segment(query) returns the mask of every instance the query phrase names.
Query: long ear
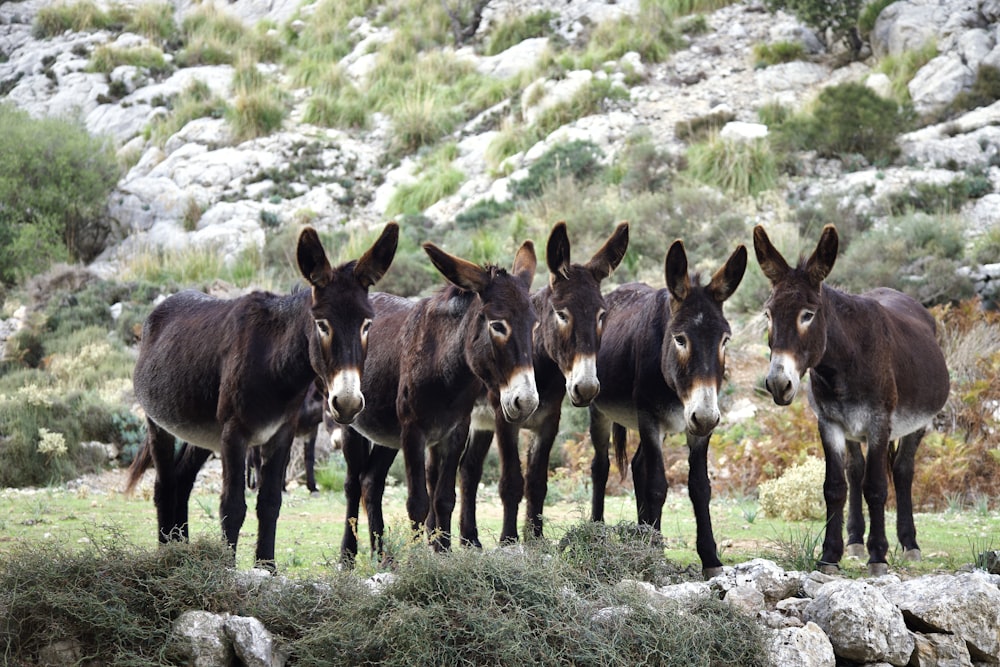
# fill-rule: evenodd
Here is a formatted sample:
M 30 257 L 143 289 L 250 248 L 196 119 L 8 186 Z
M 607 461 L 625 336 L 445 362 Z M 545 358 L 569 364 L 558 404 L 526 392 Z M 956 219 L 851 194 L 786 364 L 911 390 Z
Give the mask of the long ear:
M 461 289 L 478 293 L 482 292 L 489 283 L 489 274 L 486 270 L 471 262 L 451 255 L 429 242 L 425 242 L 422 247 L 427 254 L 438 271 L 450 282 Z
M 747 265 L 748 254 L 745 246 L 741 244 L 735 250 L 725 264 L 713 276 L 707 288 L 707 292 L 720 304 L 728 299 L 736 290 L 744 276 Z
M 530 290 L 537 266 L 537 259 L 533 242 L 527 239 L 522 245 L 516 253 L 512 267 L 512 274 L 524 285 L 526 289 Z
M 690 278 L 688 272 L 688 263 L 684 246 L 682 241 L 678 239 L 670 246 L 665 259 L 665 276 L 667 288 L 677 303 L 683 302 L 690 292 Z
M 823 281 L 829 274 L 833 267 L 838 253 L 839 243 L 839 237 L 834 225 L 829 224 L 824 227 L 820 239 L 814 252 L 807 262 L 805 267 L 810 283 L 813 287 L 818 288 Z
M 313 286 L 321 288 L 326 286 L 332 278 L 333 271 L 316 230 L 307 226 L 300 234 L 297 247 L 297 260 L 300 271 L 305 279 Z
M 788 264 L 783 257 L 772 244 L 762 226 L 757 224 L 753 231 L 754 247 L 756 256 L 763 273 L 773 285 L 786 276 L 791 270 Z
M 599 282 L 610 276 L 623 259 L 627 249 L 629 240 L 629 222 L 622 222 L 616 228 L 602 247 L 590 260 L 585 267 L 591 272 L 595 279 Z
M 553 228 L 548 239 L 546 250 L 546 261 L 553 281 L 559 278 L 567 279 L 571 264 L 570 255 L 570 243 L 568 237 L 566 222 L 560 221 Z
M 399 232 L 399 226 L 394 222 L 390 222 L 385 227 L 379 237 L 371 247 L 356 263 L 354 273 L 361 285 L 367 289 L 380 280 L 389 268 L 397 248 Z

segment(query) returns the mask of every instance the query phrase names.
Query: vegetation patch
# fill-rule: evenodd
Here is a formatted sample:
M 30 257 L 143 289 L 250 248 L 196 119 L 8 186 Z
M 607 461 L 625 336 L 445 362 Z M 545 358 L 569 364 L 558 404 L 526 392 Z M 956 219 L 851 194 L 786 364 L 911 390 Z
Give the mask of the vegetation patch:
M 522 17 L 518 16 L 511 17 L 497 24 L 490 32 L 485 54 L 489 56 L 498 54 L 513 46 L 518 44 L 527 39 L 546 36 L 552 33 L 552 21 L 557 18 L 556 14 L 550 11 L 540 11 Z
M 801 42 L 785 41 L 779 41 L 771 43 L 757 43 L 752 49 L 756 67 L 763 67 L 802 60 L 805 55 L 805 47 Z
M 826 505 L 823 494 L 823 488 L 825 477 L 825 464 L 821 458 L 807 457 L 805 461 L 789 468 L 778 478 L 762 482 L 758 487 L 758 496 L 761 509 L 766 516 L 794 521 L 809 519 L 825 519 Z
M 716 135 L 705 142 L 691 145 L 687 152 L 687 172 L 693 178 L 706 184 L 738 196 L 756 196 L 776 186 L 778 179 L 777 161 L 766 140 L 738 141 L 722 139 Z

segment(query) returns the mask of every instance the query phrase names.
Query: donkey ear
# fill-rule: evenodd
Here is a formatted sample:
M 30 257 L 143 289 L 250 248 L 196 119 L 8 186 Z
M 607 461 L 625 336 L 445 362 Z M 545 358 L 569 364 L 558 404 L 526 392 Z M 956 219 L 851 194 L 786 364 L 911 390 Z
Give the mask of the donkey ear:
M 391 222 L 386 225 L 381 234 L 369 250 L 357 261 L 354 271 L 355 276 L 365 289 L 369 288 L 381 279 L 388 269 L 394 257 L 398 245 L 399 227 L 395 222 Z
M 321 288 L 328 285 L 333 276 L 333 271 L 316 230 L 307 226 L 300 234 L 297 247 L 297 260 L 300 271 L 305 279 L 313 286 Z
M 829 224 L 824 227 L 820 239 L 814 252 L 807 262 L 805 269 L 811 285 L 817 289 L 829 274 L 836 260 L 839 244 L 839 237 L 834 225 Z
M 727 300 L 735 291 L 743 278 L 747 265 L 748 254 L 745 246 L 741 244 L 735 250 L 725 264 L 713 276 L 707 288 L 709 295 L 720 304 Z
M 483 291 L 489 283 L 489 275 L 487 271 L 471 262 L 451 255 L 429 242 L 425 242 L 422 246 L 436 268 L 448 281 L 463 290 L 479 293 Z
M 537 266 L 537 258 L 533 242 L 527 239 L 522 245 L 516 253 L 512 267 L 512 274 L 524 285 L 526 289 L 530 290 Z
M 553 280 L 559 278 L 568 279 L 571 264 L 570 255 L 570 243 L 568 238 L 567 227 L 565 221 L 560 221 L 553 228 L 548 239 L 546 250 L 546 261 Z
M 610 276 L 620 263 L 626 252 L 629 240 L 629 222 L 621 222 L 602 247 L 585 266 L 591 272 L 595 279 L 599 282 Z
M 783 257 L 772 244 L 762 226 L 757 224 L 753 231 L 754 247 L 756 256 L 762 271 L 769 281 L 773 284 L 779 281 L 787 275 L 791 269 Z
M 672 244 L 667 253 L 665 261 L 665 276 L 667 288 L 676 302 L 683 302 L 690 293 L 690 278 L 688 272 L 688 263 L 684 246 L 682 241 L 678 239 Z

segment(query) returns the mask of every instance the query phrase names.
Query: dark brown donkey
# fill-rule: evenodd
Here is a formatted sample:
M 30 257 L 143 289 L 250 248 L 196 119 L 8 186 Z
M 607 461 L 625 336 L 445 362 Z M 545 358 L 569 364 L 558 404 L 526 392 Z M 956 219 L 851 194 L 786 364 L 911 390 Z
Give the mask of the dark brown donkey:
M 725 370 L 725 351 L 732 332 L 723 312 L 723 303 L 735 292 L 743 277 L 747 262 L 747 248 L 739 246 L 705 286 L 688 273 L 688 260 L 681 240 L 671 245 L 665 260 L 666 289 L 657 290 L 640 283 L 627 284 L 606 295 L 608 312 L 597 364 L 601 393 L 590 406 L 590 431 L 595 450 L 592 469 L 593 491 L 592 520 L 603 521 L 604 495 L 609 469 L 608 446 L 614 424 L 616 460 L 625 474 L 624 428 L 638 429 L 641 442 L 631 464 L 639 522 L 659 529 L 667 485 L 661 446 L 667 434 L 685 432 L 690 466 L 688 487 L 697 523 L 696 545 L 706 579 L 721 572 L 709 511 L 711 487 L 707 471 L 707 453 L 710 436 L 720 419 L 718 396 Z
M 131 489 L 152 460 L 157 472 L 154 493 L 160 541 L 187 538 L 187 504 L 196 473 L 212 451 L 219 452 L 224 470 L 220 512 L 224 537 L 234 550 L 246 513 L 244 484 L 247 447 L 261 447 L 262 461 L 257 507 L 258 527 L 256 562 L 273 569 L 275 529 L 281 502 L 281 483 L 298 413 L 310 385 L 318 375 L 327 388 L 329 411 L 342 424 L 350 423 L 365 406 L 360 383 L 372 313 L 367 291 L 388 270 L 397 246 L 398 227 L 390 222 L 375 243 L 361 258 L 332 269 L 316 232 L 308 227 L 299 236 L 297 255 L 300 271 L 313 288 L 282 296 L 258 291 L 233 300 L 220 300 L 192 290 L 173 295 L 155 308 L 146 321 L 133 377 L 136 396 L 146 413 L 148 433 L 141 452 L 131 467 L 128 485 Z M 175 464 L 175 437 L 195 446 L 190 462 Z
M 294 437 L 302 439 L 303 449 L 303 463 L 308 491 L 315 496 L 319 493 L 315 478 L 315 449 L 319 426 L 324 423 L 324 407 L 327 400 L 317 382 L 312 383 L 298 412 Z M 252 490 L 257 490 L 262 462 L 260 448 L 250 447 L 247 451 L 247 487 Z M 289 448 L 289 459 L 285 465 L 286 470 L 282 489 L 285 490 L 287 479 L 287 469 L 291 462 L 291 448 Z
M 496 431 L 502 471 L 498 491 L 505 510 L 500 542 L 512 542 L 517 540 L 517 511 L 523 494 L 527 499 L 527 536 L 542 536 L 542 512 L 547 490 L 549 455 L 558 431 L 563 397 L 567 395 L 574 406 L 587 407 L 600 391 L 596 365 L 606 310 L 599 284 L 616 269 L 625 253 L 628 243 L 628 223 L 621 223 L 603 245 L 585 265 L 573 264 L 570 258 L 570 245 L 565 223 L 560 222 L 552 230 L 546 247 L 546 259 L 550 274 L 549 284 L 531 296 L 540 321 L 534 335 L 534 372 L 539 394 L 539 408 L 520 426 L 507 421 L 499 410 L 489 410 L 485 423 L 473 418 L 473 428 L 461 462 L 461 504 L 460 531 L 463 544 L 480 546 L 475 512 L 476 494 L 483 470 L 483 462 Z M 519 428 L 528 429 L 532 435 L 525 476 L 522 482 L 518 442 Z M 495 405 L 495 396 L 489 402 Z
M 915 453 L 927 426 L 947 401 L 950 384 L 945 358 L 936 340 L 935 321 L 916 300 L 889 288 L 878 288 L 860 295 L 847 294 L 824 284 L 838 254 L 838 236 L 834 226 L 827 225 L 812 256 L 792 269 L 771 243 L 762 226 L 754 227 L 754 243 L 757 259 L 773 290 L 765 306 L 771 359 L 765 385 L 778 405 L 788 405 L 795 398 L 805 371 L 810 372 L 809 399 L 817 418 L 826 464 L 824 491 L 827 508 L 826 535 L 819 567 L 827 572 L 836 571 L 843 552 L 843 509 L 849 491 L 848 545 L 851 555 L 863 555 L 864 522 L 860 494 L 867 502 L 871 524 L 867 545 L 869 574 L 878 575 L 887 572 L 884 510 L 887 494 L 887 471 L 891 468 L 897 503 L 897 535 L 907 559 L 919 559 L 911 496 Z M 862 454 L 861 441 L 867 441 L 867 458 Z
M 425 522 L 437 548 L 448 548 L 451 516 L 455 503 L 454 471 L 467 438 L 471 412 L 484 387 L 496 394 L 505 419 L 520 423 L 533 412 L 539 403 L 532 365 L 532 330 L 537 319 L 528 294 L 537 262 L 532 242 L 525 242 L 516 254 L 511 273 L 494 266 L 481 267 L 451 255 L 428 243 L 423 246 L 435 267 L 453 284 L 417 303 L 380 293 L 371 297 L 376 315 L 371 331 L 363 388 L 369 407 L 344 433 L 344 453 L 348 468 L 345 483 L 347 518 L 341 556 L 350 563 L 357 553 L 356 521 L 362 494 L 368 515 L 373 552 L 380 555 L 383 530 L 382 503 L 386 475 L 397 450 L 402 449 L 405 458 L 408 489 L 407 511 L 414 528 Z M 450 483 L 438 476 L 441 471 L 452 470 Z M 428 495 L 428 488 L 437 489 L 433 499 Z M 425 447 L 430 451 L 425 470 Z

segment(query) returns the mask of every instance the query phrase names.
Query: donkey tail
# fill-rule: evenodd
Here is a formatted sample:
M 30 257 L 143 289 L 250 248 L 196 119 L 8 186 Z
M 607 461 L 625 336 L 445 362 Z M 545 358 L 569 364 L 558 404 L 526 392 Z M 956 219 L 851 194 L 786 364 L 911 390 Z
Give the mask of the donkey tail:
M 625 481 L 628 469 L 627 464 L 626 438 L 627 432 L 625 427 L 615 422 L 612 426 L 612 441 L 615 454 L 615 459 L 621 475 L 621 481 Z
M 135 456 L 129 468 L 125 491 L 126 494 L 131 494 L 134 488 L 146 470 L 150 468 L 153 464 L 152 455 L 152 450 L 147 439 L 143 441 L 143 444 Z

